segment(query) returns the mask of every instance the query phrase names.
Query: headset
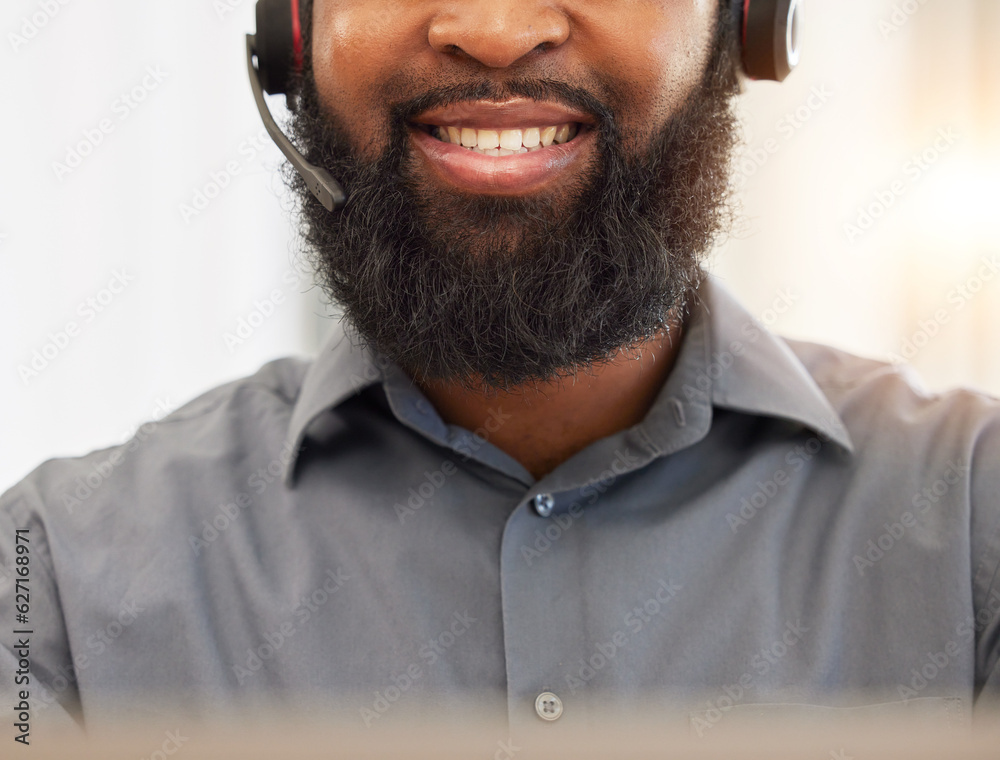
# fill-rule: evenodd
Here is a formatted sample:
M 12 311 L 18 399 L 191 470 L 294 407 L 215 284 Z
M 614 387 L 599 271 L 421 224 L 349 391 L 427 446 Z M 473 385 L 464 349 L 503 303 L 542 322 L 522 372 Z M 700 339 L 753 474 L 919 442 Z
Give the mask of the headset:
M 286 94 L 293 74 L 303 67 L 302 26 L 298 0 L 258 0 L 256 6 L 256 33 L 246 35 L 248 74 L 258 110 L 268 133 L 322 205 L 330 211 L 342 208 L 347 199 L 344 189 L 326 170 L 309 163 L 282 132 L 274 120 L 265 101 L 264 94 Z M 799 63 L 799 34 L 800 0 L 731 0 L 734 20 L 740 25 L 741 55 L 743 70 L 748 77 L 755 80 L 783 81 Z

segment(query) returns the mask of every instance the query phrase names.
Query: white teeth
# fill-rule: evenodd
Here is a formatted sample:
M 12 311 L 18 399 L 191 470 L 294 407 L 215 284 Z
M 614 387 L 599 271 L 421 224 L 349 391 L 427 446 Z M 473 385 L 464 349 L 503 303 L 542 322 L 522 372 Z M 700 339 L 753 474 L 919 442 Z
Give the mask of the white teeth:
M 512 151 L 518 150 L 522 146 L 523 130 L 505 130 L 500 133 L 500 147 Z
M 444 142 L 461 146 L 487 155 L 506 156 L 531 152 L 557 144 L 563 144 L 575 138 L 579 132 L 579 126 L 574 123 L 541 128 L 537 127 L 522 129 L 494 130 L 485 129 L 479 130 L 465 127 L 445 126 L 438 126 L 431 128 L 431 134 Z
M 500 134 L 498 131 L 490 130 L 478 130 L 477 134 L 478 136 L 477 145 L 485 150 L 490 150 L 499 148 L 500 144 Z

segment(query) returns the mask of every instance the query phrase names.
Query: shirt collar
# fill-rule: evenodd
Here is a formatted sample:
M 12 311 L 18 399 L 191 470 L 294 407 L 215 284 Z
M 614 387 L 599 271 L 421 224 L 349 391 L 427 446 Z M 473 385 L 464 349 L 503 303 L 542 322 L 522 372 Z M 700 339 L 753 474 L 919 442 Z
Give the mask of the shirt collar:
M 760 415 L 786 419 L 801 424 L 838 444 L 846 451 L 853 454 L 853 443 L 842 420 L 807 368 L 784 340 L 771 332 L 736 300 L 715 278 L 708 277 L 699 291 L 699 302 L 695 308 L 702 311 L 704 324 L 708 325 L 709 353 L 706 370 L 711 379 L 711 397 L 714 406 Z
M 677 449 L 678 440 L 666 441 L 666 428 L 657 424 L 662 415 L 676 416 L 677 397 L 684 397 L 687 405 L 709 425 L 712 406 L 798 422 L 853 453 L 853 444 L 842 421 L 804 365 L 783 340 L 766 329 L 713 277 L 707 276 L 699 288 L 674 369 L 642 425 L 648 440 L 664 452 Z M 287 486 L 294 484 L 295 464 L 310 428 L 325 412 L 376 383 L 408 381 L 404 372 L 395 364 L 363 345 L 347 321 L 342 321 L 307 372 L 293 410 L 285 446 L 290 455 L 283 478 Z
M 293 485 L 295 466 L 305 438 L 311 425 L 328 410 L 337 406 L 350 397 L 358 394 L 370 385 L 383 380 L 383 373 L 386 363 L 376 354 L 356 341 L 355 334 L 343 319 L 337 326 L 306 373 L 294 406 L 286 439 L 285 450 L 291 453 L 285 468 L 284 481 L 289 488 Z

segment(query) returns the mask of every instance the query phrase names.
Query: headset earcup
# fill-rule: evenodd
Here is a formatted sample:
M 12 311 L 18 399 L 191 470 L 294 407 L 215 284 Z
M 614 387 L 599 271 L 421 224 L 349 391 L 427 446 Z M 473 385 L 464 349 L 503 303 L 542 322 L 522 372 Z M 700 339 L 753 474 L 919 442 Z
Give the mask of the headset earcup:
M 258 0 L 256 7 L 256 23 L 255 46 L 262 88 L 269 94 L 286 94 L 293 69 L 295 57 L 291 0 Z
M 798 21 L 800 4 L 799 0 L 748 0 L 745 5 L 745 16 L 743 26 L 743 45 L 742 54 L 744 70 L 752 79 L 783 81 L 798 63 L 799 57 Z

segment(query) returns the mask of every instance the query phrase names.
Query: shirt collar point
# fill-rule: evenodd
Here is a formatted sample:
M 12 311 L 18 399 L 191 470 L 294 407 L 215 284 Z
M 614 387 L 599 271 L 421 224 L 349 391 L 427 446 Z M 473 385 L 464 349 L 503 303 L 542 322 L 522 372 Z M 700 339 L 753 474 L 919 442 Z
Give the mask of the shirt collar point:
M 286 441 L 285 447 L 291 449 L 290 455 L 285 465 L 283 473 L 283 485 L 288 489 L 294 489 L 296 482 L 296 466 L 301 446 L 301 442 L 289 437 Z
M 839 415 L 816 380 L 789 344 L 752 316 L 714 276 L 705 279 L 702 302 L 713 309 L 710 358 L 720 366 L 711 384 L 712 403 L 720 407 L 792 420 L 807 427 L 826 439 L 836 443 L 850 455 L 856 451 L 853 442 Z
M 853 456 L 856 450 L 852 438 L 844 425 L 838 421 L 838 423 L 829 427 L 828 431 L 829 437 L 843 449 L 848 454 Z
M 368 348 L 359 343 L 349 325 L 342 322 L 334 330 L 306 372 L 299 394 L 292 411 L 286 442 L 294 447 L 292 457 L 286 467 L 286 477 L 294 482 L 294 468 L 300 448 L 309 428 L 320 416 L 349 398 L 357 395 L 373 384 L 384 381 L 384 362 Z

